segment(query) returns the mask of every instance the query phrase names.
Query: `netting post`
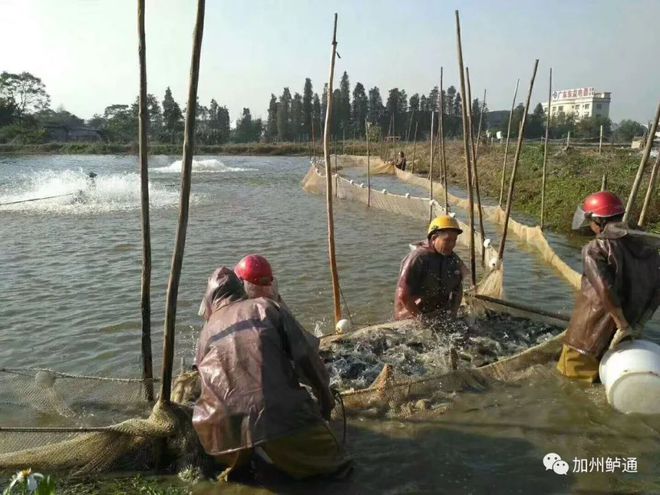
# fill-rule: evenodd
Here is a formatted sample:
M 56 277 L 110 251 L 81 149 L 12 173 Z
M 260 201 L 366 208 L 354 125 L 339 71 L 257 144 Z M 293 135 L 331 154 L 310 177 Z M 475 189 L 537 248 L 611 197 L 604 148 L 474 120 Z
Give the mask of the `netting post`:
M 465 70 L 466 75 L 468 107 L 467 111 L 469 131 L 470 130 L 469 136 L 472 152 L 473 183 L 470 187 L 474 186 L 474 190 L 476 197 L 480 231 L 482 242 L 485 240 L 485 233 L 483 221 L 483 214 L 480 197 L 480 193 L 478 177 L 477 158 L 477 151 L 474 140 L 474 133 L 472 115 L 471 85 L 468 66 Z M 485 251 L 482 244 L 480 248 L 482 265 L 485 265 Z
M 151 262 L 151 250 L 149 204 L 148 148 L 147 131 L 148 131 L 146 51 L 145 32 L 145 0 L 138 0 L 139 71 L 140 75 L 139 102 L 139 149 L 141 188 L 141 207 L 143 247 L 142 251 L 143 259 L 141 281 L 141 316 L 142 328 L 141 341 L 142 375 L 144 382 L 146 400 L 151 402 L 154 398 L 151 335 L 151 318 L 150 295 L 152 260 Z
M 416 119 L 415 123 L 414 140 L 413 149 L 413 153 L 411 165 L 411 173 L 415 174 L 414 173 L 415 162 L 416 148 L 416 140 L 418 128 L 418 122 Z
M 459 10 L 455 10 L 457 38 L 458 56 L 461 86 L 461 93 L 463 96 L 462 113 L 463 125 L 464 149 L 466 165 L 466 180 L 468 195 L 469 230 L 470 240 L 469 244 L 470 248 L 470 266 L 472 286 L 476 286 L 476 267 L 475 256 L 474 233 L 474 203 L 472 193 L 472 173 L 470 156 L 469 141 L 470 130 L 468 124 L 465 101 L 466 91 L 465 76 L 462 49 Z
M 173 366 L 177 298 L 185 244 L 188 219 L 191 179 L 192 162 L 194 150 L 194 140 L 195 120 L 200 57 L 204 23 L 205 0 L 198 0 L 197 7 L 197 14 L 193 38 L 193 47 L 190 74 L 190 80 L 185 124 L 183 150 L 180 205 L 175 248 L 172 259 L 170 275 L 168 283 L 165 315 L 162 377 L 160 401 L 167 403 L 170 401 Z
M 370 173 L 370 159 L 369 136 L 369 123 L 365 118 L 366 139 L 367 161 L 367 189 L 368 187 L 367 195 L 367 206 L 369 207 L 371 206 L 370 201 L 371 196 Z
M 646 222 L 646 219 L 649 206 L 654 193 L 658 174 L 658 170 L 660 165 L 660 154 L 659 152 L 654 163 L 649 180 L 647 191 L 643 205 L 638 222 L 638 227 L 643 228 Z
M 444 133 L 444 110 L 443 67 L 441 67 L 440 76 L 440 85 L 439 98 L 440 102 L 439 107 L 439 134 L 441 154 L 441 167 L 443 176 L 443 180 L 445 203 L 445 213 L 449 214 L 448 187 L 447 167 L 446 160 L 446 155 Z
M 499 260 L 503 259 L 504 250 L 508 229 L 509 220 L 511 212 L 514 188 L 518 163 L 522 149 L 522 145 L 524 140 L 524 131 L 532 93 L 539 60 L 536 58 L 532 76 L 520 126 L 517 144 L 509 186 L 507 198 L 506 210 L 501 243 L 500 243 L 498 255 Z
M 327 206 L 328 236 L 329 256 L 332 279 L 334 308 L 335 324 L 341 319 L 341 312 L 340 297 L 338 273 L 336 261 L 335 243 L 334 236 L 334 222 L 332 200 L 332 176 L 329 151 L 330 125 L 332 113 L 333 99 L 333 83 L 336 51 L 337 13 L 335 13 L 332 46 L 332 52 L 330 68 L 325 126 L 324 133 L 324 156 L 326 168 L 326 196 Z
M 435 112 L 431 111 L 431 130 L 430 153 L 429 178 L 430 184 L 429 210 L 429 223 L 433 218 L 433 209 L 432 205 L 433 195 L 433 183 L 434 149 L 434 130 L 435 116 Z
M 648 160 L 655 137 L 655 135 L 660 117 L 660 104 L 659 102 L 655 117 L 649 131 L 646 144 L 642 158 L 628 199 L 623 219 L 624 223 L 628 221 L 638 192 L 645 169 L 646 164 Z
M 520 80 L 518 79 L 516 83 L 511 109 L 508 121 L 506 142 L 501 176 L 501 184 L 499 200 L 498 204 L 501 209 L 502 206 L 506 174 L 506 170 L 508 151 L 509 145 L 512 120 Z
M 548 102 L 546 124 L 546 128 L 544 144 L 544 152 L 542 170 L 541 200 L 541 207 L 540 228 L 544 229 L 545 209 L 545 200 L 546 180 L 547 174 L 546 169 L 548 149 L 549 133 L 551 114 L 552 84 L 552 68 L 550 68 L 549 83 Z

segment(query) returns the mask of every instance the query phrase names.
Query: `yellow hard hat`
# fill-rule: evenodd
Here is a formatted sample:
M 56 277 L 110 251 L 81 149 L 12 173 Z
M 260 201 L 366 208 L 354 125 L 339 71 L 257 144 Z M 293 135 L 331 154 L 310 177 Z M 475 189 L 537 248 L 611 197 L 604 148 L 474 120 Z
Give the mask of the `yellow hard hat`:
M 463 232 L 458 223 L 456 219 L 448 215 L 442 215 L 433 219 L 429 225 L 427 235 L 429 236 L 438 230 L 456 230 L 459 234 Z

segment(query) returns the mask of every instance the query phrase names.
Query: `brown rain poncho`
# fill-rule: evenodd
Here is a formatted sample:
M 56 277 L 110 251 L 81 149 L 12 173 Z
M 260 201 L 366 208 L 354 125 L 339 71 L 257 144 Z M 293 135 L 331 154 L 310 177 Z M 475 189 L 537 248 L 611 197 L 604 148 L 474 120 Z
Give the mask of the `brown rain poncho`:
M 307 381 L 317 393 L 324 408 L 333 402 L 328 386 L 328 375 L 318 355 L 309 342 L 304 330 L 289 312 L 273 301 L 265 298 L 246 299 L 241 283 L 232 271 L 224 267 L 215 272 L 209 280 L 209 287 L 205 299 L 210 315 L 200 335 L 196 360 L 201 380 L 201 395 L 194 407 L 193 424 L 206 451 L 211 455 L 219 455 L 256 446 L 269 440 L 295 433 L 301 429 L 322 422 L 318 406 L 307 391 L 298 384 L 300 380 Z
M 417 245 L 416 249 L 407 255 L 402 262 L 395 297 L 395 319 L 399 320 L 409 318 L 418 314 L 427 315 L 440 311 L 446 311 L 455 312 L 460 305 L 462 298 L 462 282 L 467 269 L 458 255 L 454 253 L 448 256 L 437 253 L 427 240 Z
M 660 303 L 660 258 L 657 247 L 651 245 L 640 236 L 634 235 L 635 231 L 630 231 L 621 223 L 612 223 L 606 225 L 602 233 L 584 247 L 582 252 L 584 267 L 580 291 L 577 296 L 574 310 L 564 341 L 567 345 L 583 353 L 599 359 L 606 349 L 616 330 L 616 325 L 610 312 L 620 307 L 629 325 L 634 326 L 649 319 Z

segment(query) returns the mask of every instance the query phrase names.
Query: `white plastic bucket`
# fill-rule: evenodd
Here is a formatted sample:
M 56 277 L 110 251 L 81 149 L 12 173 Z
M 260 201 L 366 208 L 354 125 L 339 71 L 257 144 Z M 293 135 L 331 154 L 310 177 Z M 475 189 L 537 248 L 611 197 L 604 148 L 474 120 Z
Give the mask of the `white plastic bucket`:
M 608 402 L 617 410 L 624 413 L 660 414 L 660 345 L 644 340 L 636 340 L 622 343 L 614 349 L 606 352 L 600 363 L 599 371 L 600 379 L 605 387 Z

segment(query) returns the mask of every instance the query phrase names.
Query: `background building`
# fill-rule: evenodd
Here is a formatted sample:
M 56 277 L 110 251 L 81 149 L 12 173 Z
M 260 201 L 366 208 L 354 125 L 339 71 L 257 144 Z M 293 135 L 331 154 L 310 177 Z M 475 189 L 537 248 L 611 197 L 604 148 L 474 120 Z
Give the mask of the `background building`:
M 576 120 L 593 116 L 605 118 L 609 118 L 609 110 L 611 99 L 611 92 L 596 92 L 592 86 L 588 88 L 583 88 L 553 91 L 552 95 L 551 116 L 554 117 L 561 113 L 574 115 Z M 548 101 L 541 104 L 547 114 Z

